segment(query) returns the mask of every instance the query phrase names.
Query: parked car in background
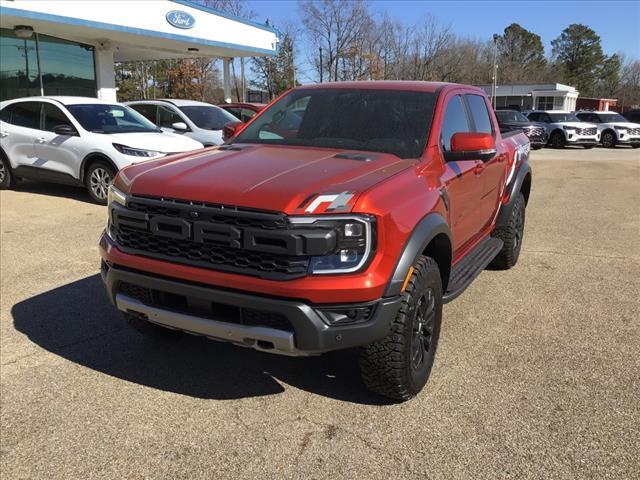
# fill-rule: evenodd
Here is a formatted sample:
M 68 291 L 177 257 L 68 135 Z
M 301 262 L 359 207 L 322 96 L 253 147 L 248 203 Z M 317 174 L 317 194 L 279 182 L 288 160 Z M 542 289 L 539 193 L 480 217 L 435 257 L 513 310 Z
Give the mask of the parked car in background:
M 636 109 L 632 110 L 630 110 L 626 112 L 622 113 L 622 116 L 626 118 L 627 121 L 635 123 L 640 123 L 640 110 Z
M 164 131 L 183 135 L 192 138 L 207 147 L 223 144 L 223 128 L 226 123 L 237 120 L 232 114 L 216 106 L 204 102 L 176 99 L 155 99 L 153 100 L 133 101 L 125 103 L 140 113 Z
M 225 110 L 233 115 L 238 119 L 243 122 L 248 122 L 257 113 L 264 109 L 266 106 L 266 104 L 249 103 L 235 102 L 237 103 L 226 103 L 218 105 L 221 108 Z
M 554 148 L 562 148 L 568 145 L 582 146 L 588 149 L 592 148 L 598 144 L 600 137 L 597 126 L 595 124 L 583 122 L 571 112 L 555 110 L 543 111 L 538 110 L 526 112 L 526 116 L 530 121 L 541 122 L 546 125 L 546 131 L 549 136 L 549 145 Z
M 511 132 L 517 130 L 522 130 L 530 140 L 532 149 L 539 149 L 545 146 L 548 141 L 548 135 L 546 131 L 546 125 L 541 122 L 533 122 L 520 112 L 516 110 L 496 110 L 496 115 L 501 133 Z
M 202 149 L 202 144 L 190 138 L 164 132 L 134 110 L 118 103 L 83 97 L 59 97 L 52 96 L 16 99 L 0 103 L 0 188 L 9 188 L 17 179 L 24 178 L 76 185 L 84 185 L 95 202 L 106 205 L 108 188 L 117 171 L 126 166 L 175 153 Z
M 619 144 L 624 145 L 630 145 L 634 148 L 640 147 L 640 124 L 630 122 L 623 116 L 616 112 L 608 111 L 579 111 L 575 115 L 582 121 L 593 123 L 597 125 L 600 136 L 600 141 L 603 146 L 607 148 L 612 148 Z
M 407 400 L 421 391 L 431 373 L 439 337 L 443 305 L 459 296 L 486 267 L 509 270 L 518 261 L 524 235 L 525 210 L 531 187 L 530 142 L 520 130 L 501 134 L 486 94 L 479 88 L 456 84 L 384 81 L 322 84 L 295 88 L 280 98 L 219 149 L 132 166 L 120 172 L 111 187 L 108 222 L 100 242 L 101 272 L 109 297 L 133 327 L 145 334 L 175 337 L 184 331 L 272 353 L 303 356 L 359 347 L 360 367 L 367 388 L 397 400 Z

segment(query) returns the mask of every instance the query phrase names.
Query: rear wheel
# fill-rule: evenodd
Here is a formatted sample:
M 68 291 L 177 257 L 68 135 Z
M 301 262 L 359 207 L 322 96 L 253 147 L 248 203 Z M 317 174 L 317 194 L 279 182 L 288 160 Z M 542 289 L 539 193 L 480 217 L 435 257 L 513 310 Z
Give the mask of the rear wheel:
M 564 148 L 565 144 L 566 144 L 566 140 L 564 136 L 561 132 L 557 131 L 551 135 L 550 142 L 550 144 L 552 148 Z
M 615 134 L 611 131 L 606 131 L 602 133 L 601 141 L 602 145 L 606 148 L 613 148 L 617 145 L 617 140 Z
M 107 199 L 108 189 L 116 173 L 113 167 L 104 161 L 95 161 L 89 167 L 85 175 L 85 185 L 90 196 L 94 202 L 103 205 L 107 205 Z
M 493 260 L 490 265 L 491 268 L 503 270 L 510 269 L 517 263 L 521 248 L 524 233 L 525 217 L 525 200 L 523 195 L 520 191 L 516 197 L 512 211 L 508 221 L 506 225 L 502 227 L 497 227 L 492 234 L 493 237 L 501 239 L 504 243 L 503 248 Z
M 442 314 L 442 288 L 441 279 L 437 263 L 430 257 L 421 256 L 413 265 L 414 270 L 405 290 L 400 308 L 391 325 L 389 334 L 383 339 L 361 348 L 360 353 L 360 368 L 365 385 L 372 391 L 395 400 L 405 401 L 419 393 L 427 382 L 434 362 L 440 330 Z

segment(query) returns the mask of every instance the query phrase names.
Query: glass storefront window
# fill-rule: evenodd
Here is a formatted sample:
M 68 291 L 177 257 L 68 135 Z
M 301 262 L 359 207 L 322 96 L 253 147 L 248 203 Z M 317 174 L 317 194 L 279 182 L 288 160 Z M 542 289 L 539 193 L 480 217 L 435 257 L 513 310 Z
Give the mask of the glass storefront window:
M 18 39 L 12 29 L 0 29 L 0 101 L 15 98 L 41 95 L 71 95 L 96 97 L 97 90 L 94 57 L 94 47 L 36 33 L 29 39 Z
M 0 101 L 13 98 L 40 95 L 40 87 L 38 66 L 35 35 L 28 39 L 18 39 L 11 29 L 0 29 Z
M 40 34 L 38 38 L 39 44 L 40 67 L 45 95 L 68 95 L 92 97 L 96 97 L 96 83 L 94 63 L 94 50 L 92 46 L 84 45 Z

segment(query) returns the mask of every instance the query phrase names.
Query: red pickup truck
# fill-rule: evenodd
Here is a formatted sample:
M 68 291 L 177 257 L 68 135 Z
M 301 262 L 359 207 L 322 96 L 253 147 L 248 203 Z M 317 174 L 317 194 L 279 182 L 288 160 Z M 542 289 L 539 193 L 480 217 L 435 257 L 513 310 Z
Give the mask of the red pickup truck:
M 133 326 L 144 333 L 169 337 L 188 332 L 264 351 L 289 355 L 314 355 L 338 349 L 359 348 L 361 372 L 367 388 L 397 400 L 407 400 L 424 388 L 433 364 L 440 331 L 443 304 L 459 296 L 485 268 L 508 269 L 517 263 L 522 243 L 526 207 L 531 187 L 528 138 L 520 131 L 503 136 L 486 96 L 481 89 L 457 84 L 387 81 L 339 83 L 302 86 L 286 93 L 253 118 L 226 145 L 134 165 L 120 171 L 110 188 L 107 228 L 100 241 L 101 270 L 109 298 Z

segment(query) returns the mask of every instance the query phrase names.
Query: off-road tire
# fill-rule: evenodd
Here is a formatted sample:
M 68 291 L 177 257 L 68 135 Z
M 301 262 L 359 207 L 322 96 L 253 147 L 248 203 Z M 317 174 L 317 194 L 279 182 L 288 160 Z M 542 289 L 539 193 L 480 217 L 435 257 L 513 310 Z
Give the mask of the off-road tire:
M 11 170 L 10 165 L 8 161 L 5 157 L 3 153 L 0 153 L 0 189 L 8 189 L 12 188 L 15 184 L 15 178 Z
M 434 361 L 439 337 L 442 314 L 442 283 L 437 263 L 430 257 L 420 256 L 413 266 L 414 270 L 402 296 L 401 306 L 391 325 L 389 333 L 384 339 L 360 348 L 360 369 L 365 386 L 373 392 L 398 401 L 406 401 L 420 392 L 429 378 Z M 423 310 L 426 305 L 428 320 Z M 419 331 L 423 334 L 421 338 Z
M 609 130 L 604 132 L 603 133 L 601 139 L 601 143 L 603 147 L 608 148 L 615 148 L 615 147 L 617 143 L 617 139 L 615 133 Z
M 84 182 L 87 190 L 93 202 L 102 205 L 107 205 L 107 196 L 106 192 L 116 173 L 113 167 L 105 161 L 96 161 L 91 163 L 84 177 Z
M 566 144 L 566 140 L 564 136 L 561 132 L 557 131 L 551 135 L 549 142 L 550 146 L 557 149 L 564 148 Z
M 497 227 L 492 234 L 493 238 L 498 238 L 502 240 L 504 244 L 502 249 L 489 265 L 490 268 L 501 270 L 509 269 L 516 265 L 521 249 L 524 232 L 525 216 L 525 200 L 522 193 L 518 192 L 517 196 L 514 201 L 514 205 L 510 216 L 506 225 L 501 227 Z
M 184 333 L 184 332 L 163 327 L 148 321 L 134 314 L 127 313 L 123 313 L 123 315 L 128 324 L 140 333 L 146 336 L 170 340 L 179 339 Z

